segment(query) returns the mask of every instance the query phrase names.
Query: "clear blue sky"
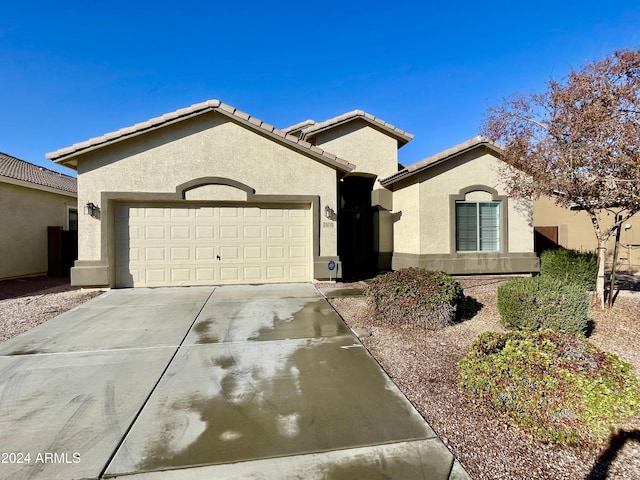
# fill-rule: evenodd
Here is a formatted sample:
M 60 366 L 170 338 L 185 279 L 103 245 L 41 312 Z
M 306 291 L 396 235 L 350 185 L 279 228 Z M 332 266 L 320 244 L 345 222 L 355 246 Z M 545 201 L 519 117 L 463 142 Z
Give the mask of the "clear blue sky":
M 549 1 L 525 2 L 503 1 L 467 2 L 326 0 L 322 2 L 189 0 L 175 1 L 40 1 L 3 3 L 0 7 L 0 151 L 37 164 L 72 174 L 67 168 L 55 166 L 44 154 L 208 99 L 218 99 L 279 128 L 308 119 L 319 121 L 359 108 L 415 135 L 415 139 L 399 151 L 400 161 L 408 165 L 479 134 L 485 109 L 512 93 L 542 91 L 550 78 L 560 79 L 570 70 L 622 48 L 640 48 L 640 4 L 636 1 Z

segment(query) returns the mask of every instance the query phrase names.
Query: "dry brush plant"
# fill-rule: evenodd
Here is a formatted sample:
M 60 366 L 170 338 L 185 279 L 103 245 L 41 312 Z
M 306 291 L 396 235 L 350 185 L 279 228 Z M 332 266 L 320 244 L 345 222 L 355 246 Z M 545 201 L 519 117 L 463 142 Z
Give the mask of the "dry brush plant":
M 554 199 L 558 205 L 585 211 L 591 219 L 598 247 L 599 269 L 596 291 L 600 304 L 604 307 L 604 273 L 607 241 L 623 223 L 640 210 L 640 50 L 620 50 L 603 59 L 586 65 L 578 70 L 573 70 L 561 81 L 549 81 L 546 92 L 527 95 L 517 94 L 488 110 L 483 133 L 492 140 L 501 144 L 503 150 L 502 159 L 507 163 L 501 172 L 510 195 L 527 198 L 543 195 Z M 612 225 L 604 220 L 607 215 L 615 220 Z

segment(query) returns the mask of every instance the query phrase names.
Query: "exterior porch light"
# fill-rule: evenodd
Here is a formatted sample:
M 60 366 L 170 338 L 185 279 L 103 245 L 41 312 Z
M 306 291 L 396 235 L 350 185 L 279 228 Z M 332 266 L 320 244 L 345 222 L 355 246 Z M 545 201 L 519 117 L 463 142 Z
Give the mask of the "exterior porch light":
M 332 219 L 332 218 L 335 214 L 334 210 L 329 206 L 327 206 L 329 205 L 325 206 L 325 217 L 328 219 Z
M 89 202 L 85 205 L 84 209 L 84 213 L 89 216 L 94 217 L 96 212 L 99 208 L 94 204 L 95 203 Z

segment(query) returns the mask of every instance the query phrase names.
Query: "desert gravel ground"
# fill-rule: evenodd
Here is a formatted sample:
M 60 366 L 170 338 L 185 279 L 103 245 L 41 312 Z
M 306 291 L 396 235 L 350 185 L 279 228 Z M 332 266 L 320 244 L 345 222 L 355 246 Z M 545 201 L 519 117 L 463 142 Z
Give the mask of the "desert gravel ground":
M 0 342 L 3 342 L 32 328 L 56 316 L 77 306 L 101 293 L 97 291 L 84 291 L 80 289 L 70 287 L 68 278 L 42 276 L 0 281 Z
M 467 392 L 457 386 L 457 363 L 480 333 L 488 330 L 502 331 L 496 304 L 497 286 L 509 278 L 501 277 L 459 277 L 467 296 L 475 298 L 482 306 L 473 318 L 440 331 L 430 331 L 405 325 L 392 327 L 375 321 L 370 313 L 364 298 L 334 298 L 330 301 L 352 329 L 364 329 L 371 334 L 360 339 L 461 462 L 473 479 L 640 479 L 640 417 L 624 427 L 626 433 L 611 442 L 610 448 L 592 449 L 560 447 L 539 442 L 489 415 Z M 640 292 L 621 292 L 611 313 L 592 312 L 595 328 L 590 340 L 604 350 L 615 353 L 635 367 L 636 375 L 640 374 Z
M 364 344 L 457 457 L 474 479 L 586 479 L 640 479 L 640 417 L 625 426 L 622 433 L 601 449 L 576 449 L 540 443 L 488 414 L 469 394 L 457 386 L 457 363 L 478 335 L 486 330 L 501 331 L 496 305 L 497 285 L 509 279 L 505 277 L 468 277 L 460 279 L 467 294 L 482 305 L 473 318 L 440 331 L 429 331 L 405 325 L 392 327 L 375 321 L 363 297 L 336 298 L 330 301 L 352 329 L 365 329 L 371 335 L 360 337 Z M 71 288 L 65 278 L 36 277 L 0 282 L 0 343 L 79 305 L 101 293 Z M 634 366 L 636 374 L 640 376 L 640 292 L 621 292 L 612 310 L 608 312 L 592 312 L 595 328 L 590 340 L 604 350 L 615 353 Z M 336 288 L 361 287 L 365 284 L 318 284 L 319 288 L 328 287 Z

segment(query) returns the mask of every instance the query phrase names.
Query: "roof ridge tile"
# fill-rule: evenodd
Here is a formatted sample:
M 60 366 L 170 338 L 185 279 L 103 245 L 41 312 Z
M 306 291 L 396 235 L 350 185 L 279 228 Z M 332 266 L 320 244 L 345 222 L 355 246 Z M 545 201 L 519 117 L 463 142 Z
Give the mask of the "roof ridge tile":
M 354 165 L 323 150 L 319 152 L 311 148 L 311 144 L 303 139 L 288 134 L 286 130 L 281 130 L 248 114 L 218 100 L 209 100 L 152 118 L 146 121 L 92 138 L 86 141 L 74 144 L 70 147 L 66 147 L 46 154 L 46 157 L 56 162 L 60 162 L 63 158 L 93 147 L 98 147 L 103 144 L 119 140 L 121 138 L 139 133 L 172 121 L 179 118 L 201 113 L 208 110 L 216 110 L 223 114 L 247 123 L 253 126 L 321 156 L 328 160 L 335 165 L 345 166 L 349 169 L 353 169 Z

